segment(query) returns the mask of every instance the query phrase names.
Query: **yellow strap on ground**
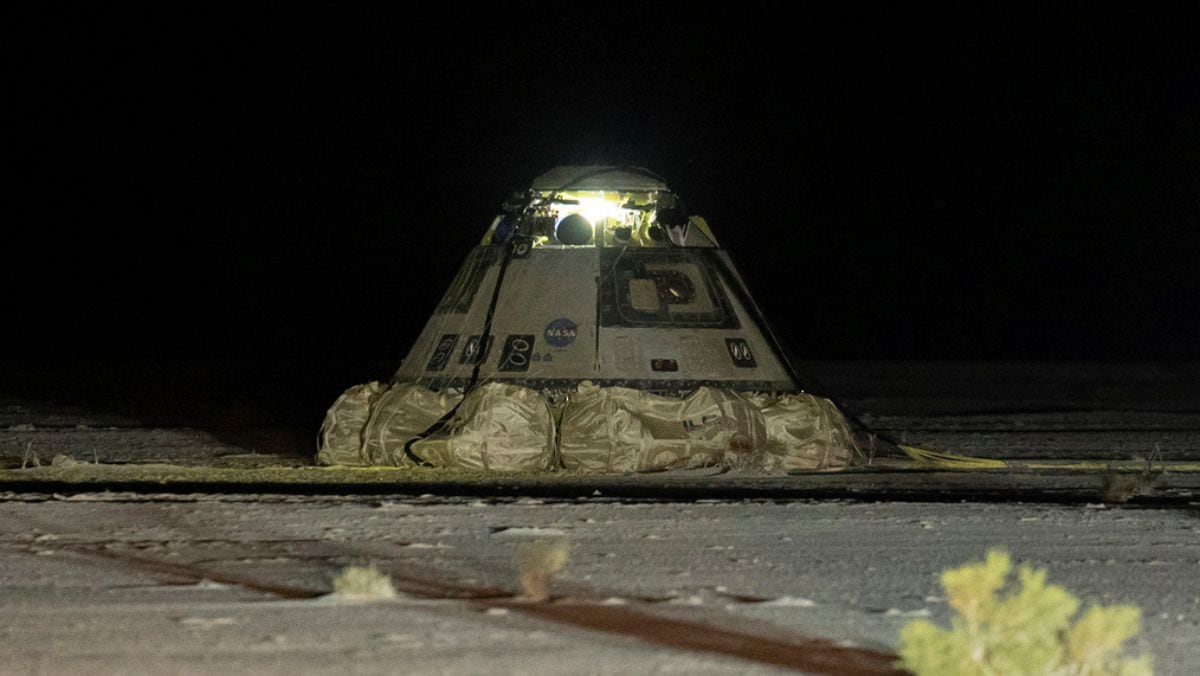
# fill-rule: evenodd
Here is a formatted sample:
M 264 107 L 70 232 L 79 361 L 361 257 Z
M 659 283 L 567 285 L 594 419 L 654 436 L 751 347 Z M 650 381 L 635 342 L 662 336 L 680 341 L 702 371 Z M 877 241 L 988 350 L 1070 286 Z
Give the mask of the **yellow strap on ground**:
M 967 456 L 941 451 L 934 451 L 903 445 L 899 447 L 912 459 L 922 464 L 948 468 L 963 469 L 996 469 L 1008 467 L 1008 464 L 1000 460 Z
M 314 469 L 344 471 L 350 470 L 357 471 L 383 471 L 406 470 L 411 470 L 418 467 L 416 465 L 398 466 L 374 465 L 370 466 L 350 465 L 336 465 L 319 465 L 314 467 Z
M 924 465 L 952 469 L 998 469 L 1005 468 L 1043 470 L 1117 471 L 1122 472 L 1148 469 L 1145 460 L 1126 460 L 1104 461 L 1082 460 L 1020 460 L 1006 461 L 961 455 L 942 451 L 934 451 L 908 446 L 899 446 L 912 460 Z M 1200 463 L 1188 461 L 1159 461 L 1151 464 L 1150 470 L 1183 473 L 1200 473 Z
M 1185 473 L 1200 472 L 1200 463 L 1184 461 L 1162 461 L 1153 463 L 1149 465 L 1144 461 L 1139 460 L 1129 461 L 1067 461 L 1025 461 L 1013 464 L 1021 467 L 1033 469 L 1101 470 L 1126 472 L 1137 470 L 1156 472 L 1160 471 Z

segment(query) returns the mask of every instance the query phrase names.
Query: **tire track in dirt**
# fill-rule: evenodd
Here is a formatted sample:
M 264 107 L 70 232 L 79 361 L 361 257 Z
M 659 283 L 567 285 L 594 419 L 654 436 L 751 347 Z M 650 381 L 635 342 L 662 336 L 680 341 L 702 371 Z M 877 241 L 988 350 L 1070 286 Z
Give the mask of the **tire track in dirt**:
M 417 598 L 464 601 L 481 608 L 502 608 L 553 623 L 633 639 L 671 649 L 732 657 L 766 665 L 809 673 L 875 676 L 906 674 L 895 666 L 897 656 L 887 652 L 842 645 L 755 622 L 757 633 L 719 626 L 720 620 L 746 625 L 747 620 L 708 613 L 711 622 L 669 617 L 649 610 L 648 603 L 634 601 L 618 606 L 602 604 L 599 599 L 606 598 L 583 589 L 573 589 L 579 596 L 563 597 L 540 603 L 522 601 L 507 590 L 489 586 L 475 586 L 447 580 L 429 571 L 419 574 L 406 563 L 405 571 L 387 570 L 397 591 Z M 193 564 L 170 562 L 101 545 L 63 545 L 60 549 L 96 563 L 158 575 L 225 584 L 290 600 L 306 600 L 325 596 L 328 591 L 290 585 L 284 585 L 216 571 Z

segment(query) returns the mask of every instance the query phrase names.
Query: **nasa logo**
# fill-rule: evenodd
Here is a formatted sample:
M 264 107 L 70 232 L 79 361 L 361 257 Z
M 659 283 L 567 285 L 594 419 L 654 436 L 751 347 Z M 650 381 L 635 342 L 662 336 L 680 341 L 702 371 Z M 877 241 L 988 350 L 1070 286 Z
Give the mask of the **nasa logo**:
M 552 321 L 545 328 L 544 336 L 546 343 L 553 347 L 562 348 L 566 347 L 572 343 L 575 339 L 577 334 L 577 327 L 575 323 L 566 318 L 560 318 Z

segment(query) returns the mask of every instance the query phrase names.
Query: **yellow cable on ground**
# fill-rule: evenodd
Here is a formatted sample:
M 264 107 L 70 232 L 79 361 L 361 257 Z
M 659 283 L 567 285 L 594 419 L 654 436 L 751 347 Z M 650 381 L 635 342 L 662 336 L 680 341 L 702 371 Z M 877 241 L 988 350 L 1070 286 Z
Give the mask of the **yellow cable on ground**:
M 373 465 L 369 466 L 336 464 L 334 465 L 319 465 L 311 467 L 304 467 L 304 469 L 310 469 L 344 471 L 366 471 L 370 472 L 381 471 L 410 470 L 419 468 L 415 465 L 401 466 Z
M 967 456 L 941 451 L 934 451 L 901 445 L 900 448 L 912 459 L 922 464 L 955 469 L 996 469 L 1009 467 L 1007 463 L 1000 460 Z
M 941 451 L 936 451 L 901 445 L 900 448 L 913 460 L 923 465 L 955 469 L 992 469 L 1011 468 L 1053 470 L 1094 470 L 1124 472 L 1143 469 L 1147 467 L 1144 461 L 1137 460 L 1125 461 L 1099 461 L 1066 459 L 1057 461 L 1049 459 L 1003 461 L 995 459 L 967 456 Z M 1166 461 L 1151 464 L 1151 470 L 1181 473 L 1191 473 L 1200 472 L 1200 463 L 1189 461 Z
M 1162 461 L 1154 463 L 1148 466 L 1144 461 L 1070 461 L 1033 460 L 1019 462 L 1015 466 L 1034 469 L 1087 470 L 1101 470 L 1121 472 L 1145 471 L 1156 472 L 1184 472 L 1189 473 L 1200 472 L 1200 463 L 1185 461 Z

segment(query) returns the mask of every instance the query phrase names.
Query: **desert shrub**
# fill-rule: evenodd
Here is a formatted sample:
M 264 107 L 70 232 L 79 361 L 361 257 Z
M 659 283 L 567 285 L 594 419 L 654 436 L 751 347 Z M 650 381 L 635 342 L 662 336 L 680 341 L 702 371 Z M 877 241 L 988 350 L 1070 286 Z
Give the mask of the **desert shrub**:
M 368 601 L 378 601 L 396 598 L 396 592 L 388 576 L 379 570 L 373 564 L 365 567 L 357 566 L 350 566 L 345 568 L 333 578 L 333 594 L 336 599 L 361 602 Z
M 539 602 L 548 600 L 550 595 L 549 589 L 553 576 L 566 564 L 569 557 L 569 543 L 563 539 L 540 540 L 527 543 L 517 549 L 517 561 L 523 600 Z
M 919 675 L 951 675 L 1042 674 L 1060 676 L 1083 676 L 1104 675 L 1137 676 L 1152 674 L 1150 656 L 1129 657 L 1122 654 L 1122 645 L 1140 631 L 1140 609 L 1127 605 L 1090 607 L 1078 620 L 1071 622 L 1081 602 L 1063 587 L 1046 584 L 1046 571 L 1022 565 L 1017 572 L 1018 587 L 1006 590 L 1012 566 L 1008 553 L 993 549 L 984 561 L 945 571 L 940 579 L 950 605 L 957 612 L 948 630 L 921 619 L 910 623 L 901 630 L 900 666 Z

